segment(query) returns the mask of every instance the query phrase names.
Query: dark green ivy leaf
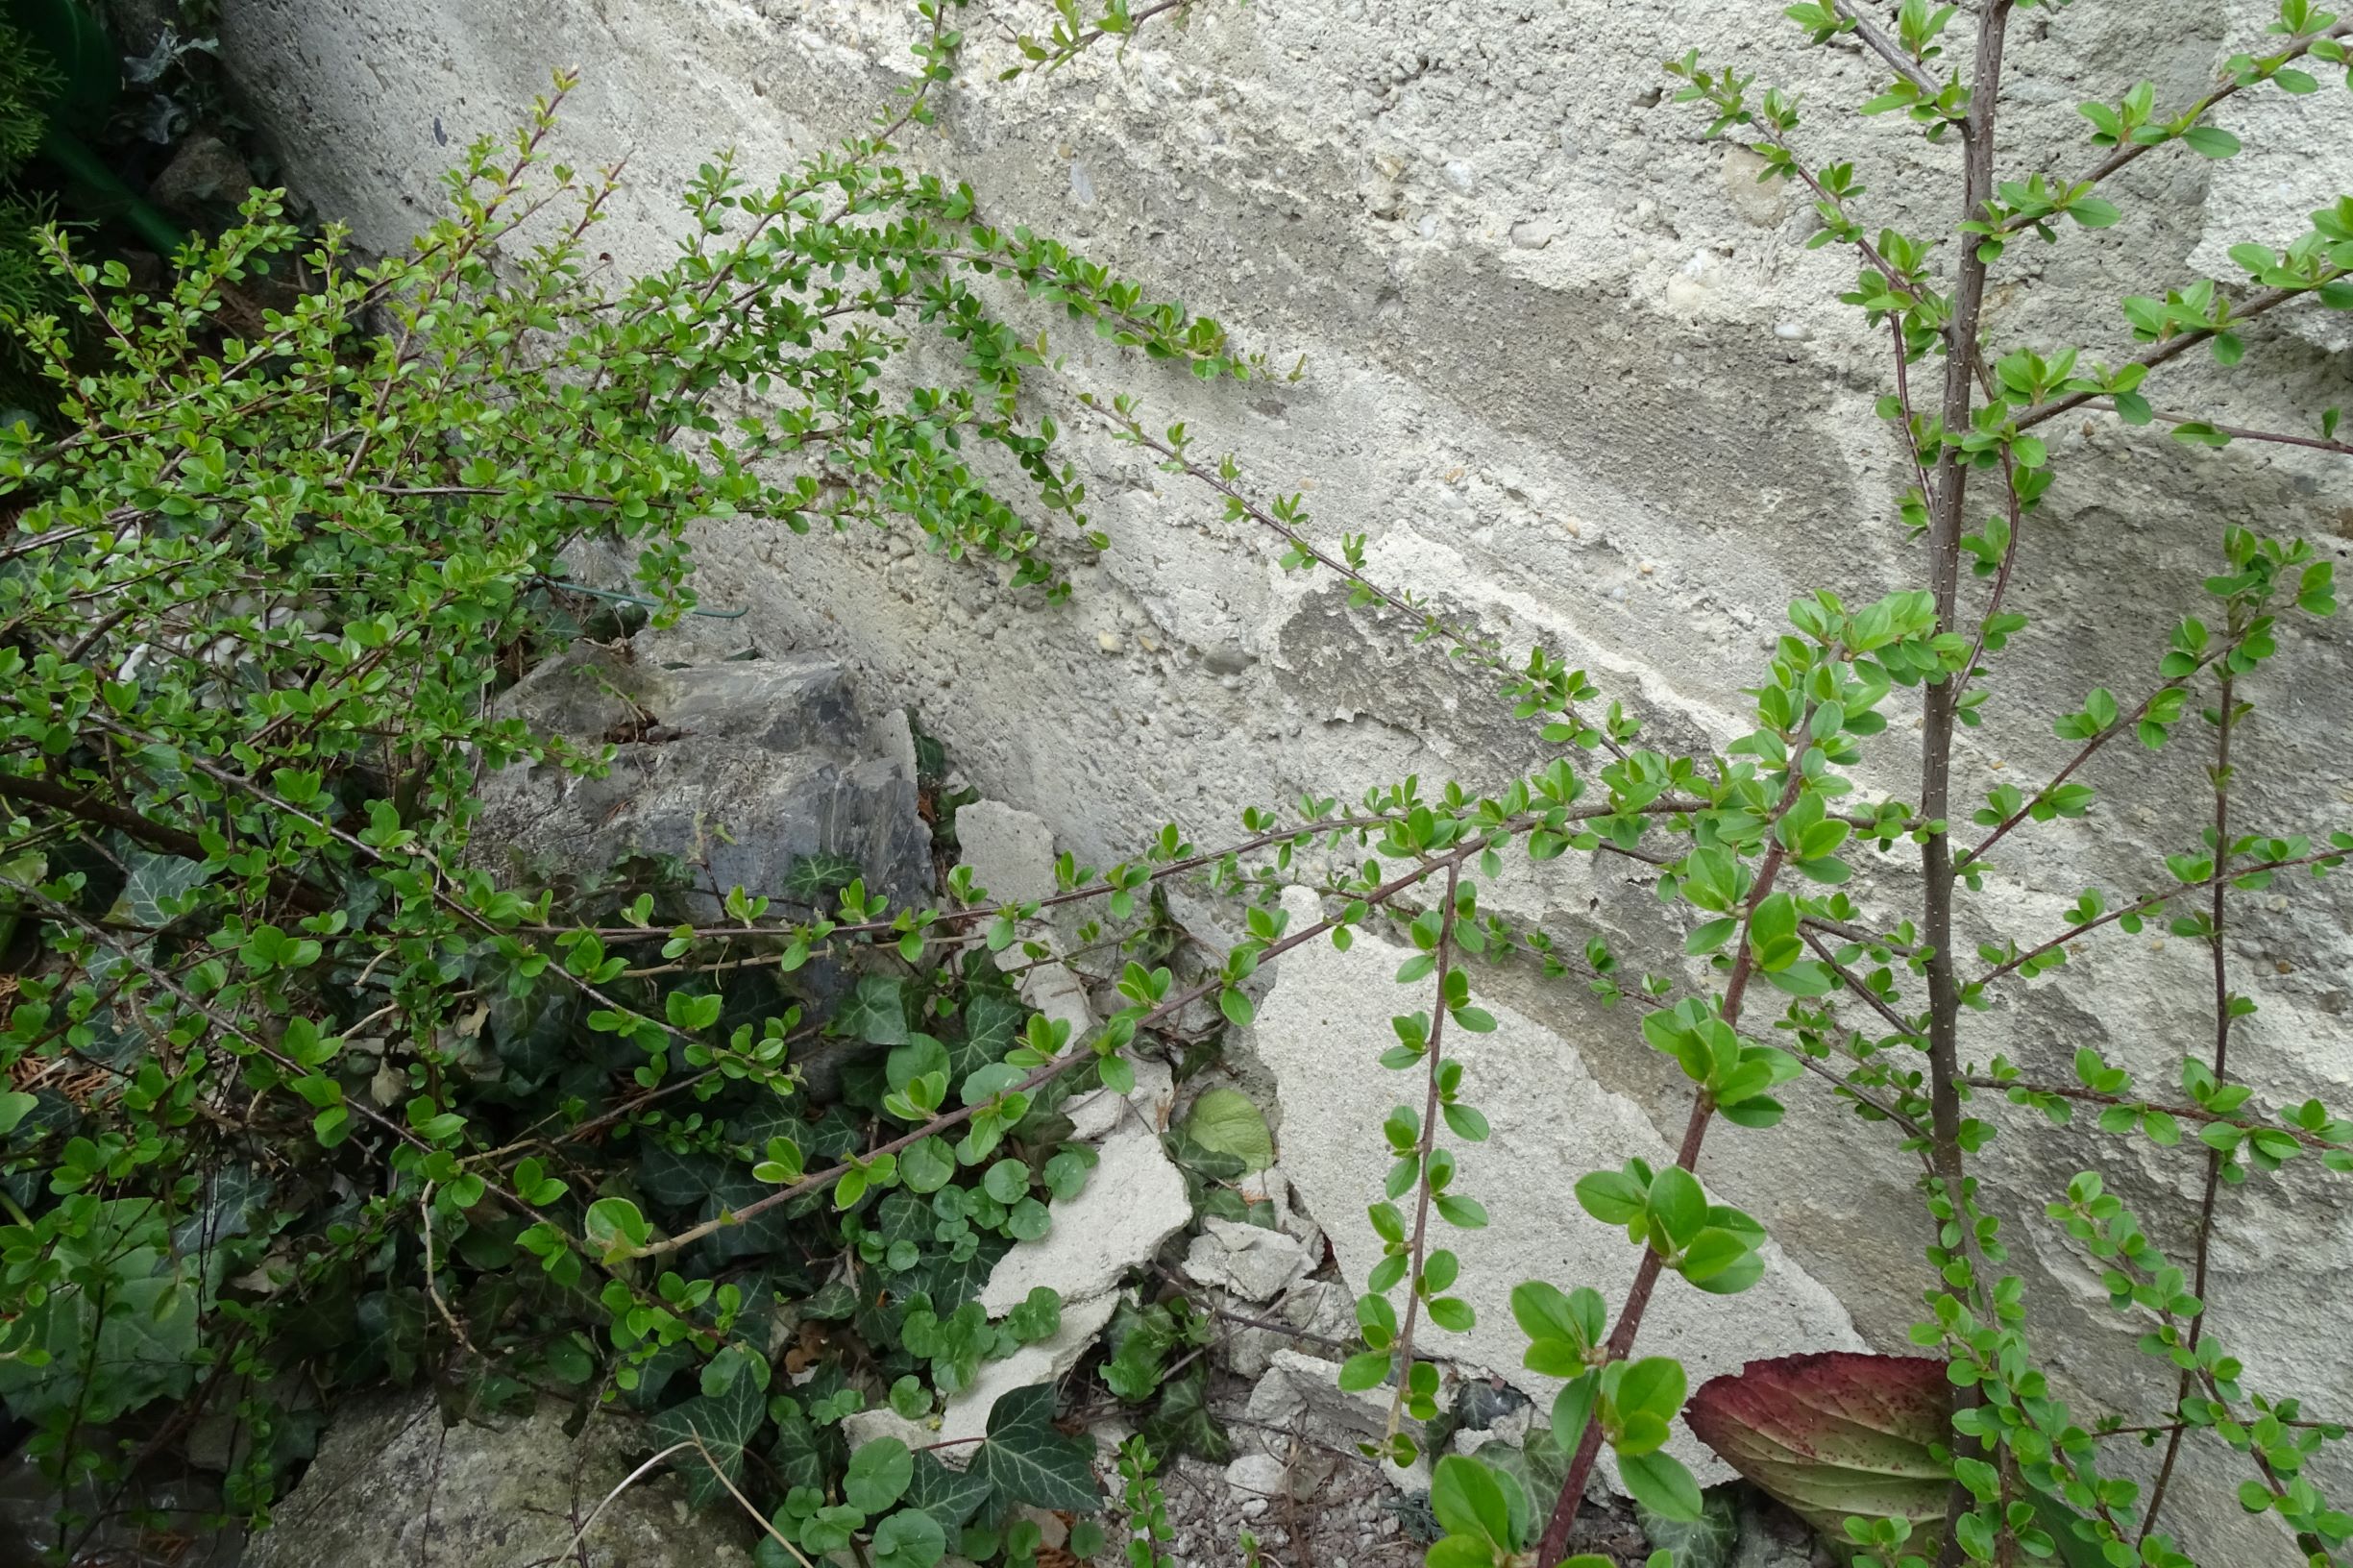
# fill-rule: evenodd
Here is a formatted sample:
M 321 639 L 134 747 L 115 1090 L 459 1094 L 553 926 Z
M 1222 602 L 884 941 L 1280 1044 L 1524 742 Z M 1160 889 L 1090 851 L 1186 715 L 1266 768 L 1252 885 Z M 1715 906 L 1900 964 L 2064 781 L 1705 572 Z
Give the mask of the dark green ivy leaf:
M 1004 1499 L 1042 1507 L 1090 1512 L 1101 1505 L 1089 1442 L 1064 1435 L 1053 1427 L 1056 1386 L 1047 1382 L 1003 1395 L 990 1412 L 987 1436 L 971 1464 L 971 1474 L 985 1478 Z

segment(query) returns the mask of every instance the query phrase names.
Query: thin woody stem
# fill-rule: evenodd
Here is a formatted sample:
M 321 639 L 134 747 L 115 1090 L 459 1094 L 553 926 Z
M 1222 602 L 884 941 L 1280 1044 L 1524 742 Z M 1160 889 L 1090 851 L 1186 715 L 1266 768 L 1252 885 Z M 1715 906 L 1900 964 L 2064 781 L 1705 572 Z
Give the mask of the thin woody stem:
M 1951 1223 L 1967 1244 L 1974 1239 L 1963 1150 L 1958 1032 L 1960 994 L 1953 959 L 1955 874 L 1949 831 L 1933 829 L 1923 836 L 1924 938 L 1927 950 L 1927 1041 L 1932 1162 L 1951 1211 Z M 1931 507 L 1928 569 L 1940 630 L 1952 630 L 1957 623 L 1960 545 L 1969 478 L 1956 435 L 1969 429 L 1975 385 L 1973 379 L 1989 276 L 1983 247 L 1961 243 L 1940 420 L 1948 438 L 1940 445 Z M 1991 0 L 1979 23 L 1964 141 L 1963 218 L 1979 220 L 1996 191 L 1996 131 L 2006 34 L 2013 0 Z M 1926 687 L 1923 730 L 1921 816 L 1931 824 L 1949 821 L 1951 765 L 1962 673 Z M 1940 1568 L 1957 1568 L 1962 1556 L 1957 1522 L 1973 1502 L 1967 1488 L 1956 1482 L 1949 1491 Z M 1975 1389 L 1955 1389 L 1955 1406 L 1974 1405 Z M 1979 1444 L 1957 1438 L 1956 1453 L 1973 1456 Z
M 2227 872 L 2230 854 L 2230 799 L 2232 738 L 2235 720 L 2235 683 L 2227 664 L 2220 681 L 2213 776 L 2216 881 L 2211 891 L 2209 942 L 2213 987 L 2215 1038 L 2210 1065 L 2218 1084 L 2227 1071 L 2232 1017 L 2225 946 L 2227 880 L 2218 879 Z M 2201 1342 L 2206 1317 L 2211 1244 L 2217 1199 L 2224 1158 L 2220 1149 L 2209 1148 L 2195 1231 L 2193 1291 L 2199 1304 L 2188 1329 L 2188 1349 L 2194 1354 Z M 2155 1529 L 2184 1438 L 2179 1428 L 2169 1435 L 2164 1458 L 2152 1486 L 2140 1538 L 2144 1539 Z M 2193 1389 L 2193 1370 L 2185 1365 L 2180 1374 L 2173 1408 L 2177 1412 Z
M 1387 1421 L 1387 1434 L 1393 1438 L 1399 1430 L 1413 1360 L 1414 1341 L 1422 1299 L 1428 1223 L 1433 1195 L 1429 1167 L 1440 1111 L 1440 1074 L 1447 1010 L 1447 981 L 1451 971 L 1460 862 L 1448 865 L 1436 957 L 1435 989 L 1426 1060 L 1426 1090 L 1420 1133 L 1414 1155 L 1419 1166 L 1416 1209 L 1410 1243 L 1408 1301 L 1394 1357 L 1396 1384 Z
M 1577 1444 L 1566 1479 L 1554 1504 L 1537 1556 L 1538 1562 L 1553 1563 L 1562 1560 L 1587 1482 L 1597 1458 L 1603 1432 L 1598 1421 L 1590 1418 Z M 1787 853 L 1777 835 L 1772 840 L 1742 913 L 1737 950 L 1719 1015 L 1726 1025 L 1736 1029 L 1753 968 L 1753 948 L 1749 937 L 1757 909 L 1771 894 Z M 1655 1248 L 1646 1246 L 1605 1352 L 1605 1360 L 1622 1360 L 1630 1355 L 1663 1266 L 1663 1257 Z M 1687 1172 L 1694 1171 L 1716 1104 L 1703 1087 L 1696 1092 L 1675 1164 Z M 1803 785 L 1803 776 L 1793 765 L 1775 817 L 1776 823 L 1791 808 Z M 1555 1433 L 1555 1441 L 1566 1441 L 1566 1433 Z

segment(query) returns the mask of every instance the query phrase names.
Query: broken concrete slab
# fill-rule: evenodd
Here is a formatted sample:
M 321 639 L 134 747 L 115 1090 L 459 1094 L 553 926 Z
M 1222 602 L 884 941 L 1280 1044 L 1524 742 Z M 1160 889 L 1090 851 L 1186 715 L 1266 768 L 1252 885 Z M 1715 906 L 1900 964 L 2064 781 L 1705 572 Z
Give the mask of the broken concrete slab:
M 1350 1392 L 1339 1387 L 1340 1363 L 1286 1349 L 1272 1355 L 1267 1372 L 1253 1389 L 1245 1411 L 1262 1445 L 1272 1450 L 1284 1442 L 1286 1433 L 1346 1451 L 1361 1440 L 1383 1438 L 1389 1431 L 1391 1391 Z M 1430 1458 L 1423 1451 L 1411 1466 L 1401 1467 L 1385 1460 L 1379 1465 L 1385 1479 L 1404 1491 L 1427 1490 L 1431 1483 Z M 1426 1451 L 1422 1425 L 1401 1416 L 1397 1427 Z
M 1183 1178 L 1163 1150 L 1157 1135 L 1134 1124 L 1115 1129 L 1100 1147 L 1098 1164 L 1079 1196 L 1052 1205 L 1051 1227 L 1043 1238 L 1016 1245 L 997 1263 L 978 1299 L 993 1318 L 1024 1301 L 1033 1288 L 1044 1285 L 1061 1292 L 1066 1324 L 1073 1306 L 1107 1295 L 1134 1269 L 1147 1262 L 1168 1237 L 1186 1226 L 1192 1217 Z
M 1297 1239 L 1277 1230 L 1213 1217 L 1204 1220 L 1203 1233 L 1195 1237 L 1183 1265 L 1185 1274 L 1199 1284 L 1220 1289 L 1242 1301 L 1255 1304 L 1269 1303 L 1311 1271 L 1316 1261 Z
M 886 1405 L 855 1411 L 844 1419 L 843 1430 L 851 1452 L 881 1439 L 895 1439 L 911 1450 L 924 1449 L 940 1441 L 938 1433 L 926 1424 L 904 1417 Z M 962 1469 L 970 1457 L 968 1445 L 963 1449 L 939 1449 L 935 1456 L 951 1468 Z
M 1261 1328 L 1230 1322 L 1212 1354 L 1219 1365 L 1238 1377 L 1255 1382 L 1265 1375 L 1277 1351 L 1295 1349 L 1302 1343 L 1325 1342 L 1336 1349 L 1352 1341 L 1357 1330 L 1354 1294 L 1342 1281 L 1311 1278 L 1302 1282 L 1270 1306 L 1259 1309 L 1213 1291 L 1211 1305 L 1296 1332 L 1286 1333 L 1283 1328 Z
M 974 1382 L 947 1402 L 943 1411 L 940 1428 L 930 1442 L 966 1445 L 986 1435 L 988 1416 L 998 1399 L 1015 1390 L 1059 1380 L 1085 1355 L 1113 1317 L 1120 1298 L 1115 1293 L 1106 1293 L 1088 1300 L 1065 1301 L 1060 1330 L 1050 1338 L 1024 1346 L 1006 1359 L 984 1362 Z M 944 1459 L 956 1449 L 939 1450 Z
M 1237 1458 L 1227 1465 L 1224 1473 L 1227 1483 L 1238 1497 L 1246 1501 L 1261 1501 L 1285 1496 L 1287 1468 L 1280 1458 L 1265 1453 L 1247 1453 Z

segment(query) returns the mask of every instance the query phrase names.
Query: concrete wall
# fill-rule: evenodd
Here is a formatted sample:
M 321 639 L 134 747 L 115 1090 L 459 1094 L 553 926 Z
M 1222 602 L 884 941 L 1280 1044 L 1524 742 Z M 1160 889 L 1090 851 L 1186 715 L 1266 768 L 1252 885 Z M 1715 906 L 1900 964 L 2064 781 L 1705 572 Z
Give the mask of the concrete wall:
M 1255 0 L 1042 78 L 994 85 L 1000 17 L 1040 28 L 1043 6 L 976 4 L 966 18 L 979 65 L 915 157 L 976 184 L 993 218 L 1055 233 L 1213 314 L 1304 380 L 1206 390 L 1070 337 L 1075 384 L 1133 387 L 1271 490 L 1306 489 L 1323 528 L 1368 531 L 1377 572 L 1585 663 L 1666 741 L 1737 734 L 1742 685 L 1795 591 L 1820 584 L 1862 600 L 1917 581 L 1918 559 L 1890 519 L 1900 464 L 1873 413 L 1885 346 L 1832 297 L 1852 276 L 1847 253 L 1805 249 L 1811 207 L 1763 187 L 1672 98 L 1657 62 L 1693 45 L 1806 92 L 1814 159 L 1855 158 L 1873 187 L 1871 218 L 1941 229 L 1956 157 L 1845 112 L 1878 77 L 1854 49 L 1805 53 L 1771 0 Z M 1475 678 L 1345 609 L 1330 585 L 1283 577 L 1264 537 L 1226 526 L 1207 498 L 1116 449 L 1091 459 L 1091 492 L 1113 545 L 1065 606 L 1042 611 L 894 537 L 801 538 L 751 522 L 708 533 L 704 594 L 751 613 L 701 635 L 708 650 L 824 646 L 918 714 L 991 794 L 1036 809 L 1082 852 L 1116 857 L 1169 817 L 1213 843 L 1243 804 L 1360 789 L 1411 772 L 1492 788 L 1543 754 Z M 906 61 L 913 7 L 863 0 L 229 0 L 224 41 L 302 191 L 374 245 L 394 245 L 431 209 L 435 177 L 466 136 L 508 126 L 553 64 L 584 66 L 565 148 L 577 162 L 629 152 L 634 187 L 605 233 L 625 263 L 660 254 L 672 189 L 718 144 L 771 171 L 858 128 Z M 2018 605 L 2037 620 L 1992 683 L 1991 722 L 1958 762 L 1955 797 L 2042 777 L 2066 754 L 2046 721 L 2097 683 L 2138 689 L 2229 522 L 2306 534 L 2341 560 L 2353 532 L 2345 465 L 2276 448 L 2197 452 L 2096 418 L 2050 431 L 2063 478 L 2033 527 Z M 2241 238 L 2283 243 L 2353 179 L 2353 97 L 2250 95 L 2223 123 L 2293 143 L 2222 166 L 2169 149 L 2120 180 L 2125 225 L 2005 258 L 1989 305 L 1995 337 L 2129 353 L 2114 298 L 2185 281 Z M 1805 1095 L 1783 1132 L 1722 1138 L 1705 1174 L 1760 1215 L 1874 1343 L 1898 1349 L 1923 1286 L 1918 1203 L 1885 1139 Z M 2341 1299 L 2353 1238 L 2341 1185 L 2308 1171 L 2224 1194 L 2214 1304 L 2257 1385 L 2306 1391 L 2333 1416 L 2353 1413 L 2352 1310 Z M 2005 174 L 2089 161 L 2074 103 L 2153 77 L 2163 105 L 2189 102 L 2265 19 L 2256 0 L 2091 0 L 2020 14 L 2007 102 L 2020 151 Z M 1971 1038 L 2058 1076 L 2082 1043 L 2159 1076 L 2207 1038 L 2200 948 L 2111 933 L 2023 1007 L 2018 987 Z M 2344 895 L 2285 891 L 2240 900 L 2239 983 L 2261 997 L 2233 1066 L 2267 1090 L 2353 1099 Z M 2346 726 L 2353 676 L 2344 632 L 2296 625 L 2247 745 L 2242 820 L 2285 833 L 2353 818 Z M 2119 892 L 2151 887 L 2203 780 L 2120 757 L 2102 764 L 2099 816 L 2028 834 L 1986 909 L 2040 934 L 2087 878 Z M 2166 374 L 2162 403 L 2275 428 L 2349 400 L 2344 318 L 2281 312 L 2233 374 L 2195 358 Z M 2068 1383 L 2160 1388 L 2085 1265 L 2036 1223 L 2010 1237 Z M 2095 1159 L 2180 1224 L 2200 1160 L 2019 1123 L 1987 1164 L 2023 1215 Z M 1578 992 L 1498 979 L 1511 1003 L 1572 1041 L 1596 1078 L 1671 1131 L 1682 1118 L 1673 1069 Z M 1577 939 L 1592 926 L 1643 943 L 1663 926 L 1641 879 L 1564 864 L 1497 890 L 1513 908 Z M 2237 1523 L 2235 1472 L 2201 1464 L 2174 1523 L 2242 1563 L 2285 1560 L 2280 1538 Z M 1901 721 L 1875 781 L 1912 792 Z M 1572 1122 L 1548 1180 L 1586 1164 Z

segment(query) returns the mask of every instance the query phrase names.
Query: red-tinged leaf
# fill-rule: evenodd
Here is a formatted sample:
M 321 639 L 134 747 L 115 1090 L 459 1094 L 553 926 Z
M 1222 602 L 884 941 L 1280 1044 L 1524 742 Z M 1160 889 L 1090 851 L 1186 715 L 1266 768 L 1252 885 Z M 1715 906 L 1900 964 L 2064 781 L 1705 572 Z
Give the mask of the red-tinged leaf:
M 1844 1540 L 1846 1517 L 1903 1518 L 1913 1525 L 1908 1550 L 1934 1561 L 1941 1535 L 1950 1471 L 1929 1449 L 1951 1442 L 1950 1391 L 1944 1361 L 1933 1359 L 1836 1352 L 1752 1361 L 1740 1372 L 1703 1384 L 1683 1411 L 1690 1429 L 1731 1467 L 1833 1540 Z

